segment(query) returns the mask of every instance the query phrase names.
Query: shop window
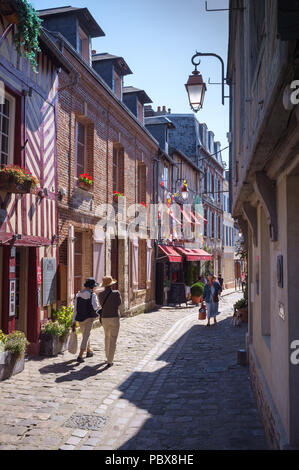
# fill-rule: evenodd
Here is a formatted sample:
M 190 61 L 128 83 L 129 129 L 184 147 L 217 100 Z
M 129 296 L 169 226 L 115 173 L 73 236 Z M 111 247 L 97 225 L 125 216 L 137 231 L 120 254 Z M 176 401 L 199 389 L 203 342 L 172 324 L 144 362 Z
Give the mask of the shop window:
M 15 119 L 15 100 L 12 96 L 7 93 L 6 92 L 4 97 L 0 97 L 0 111 L 0 163 L 1 167 L 14 163 L 14 141 Z

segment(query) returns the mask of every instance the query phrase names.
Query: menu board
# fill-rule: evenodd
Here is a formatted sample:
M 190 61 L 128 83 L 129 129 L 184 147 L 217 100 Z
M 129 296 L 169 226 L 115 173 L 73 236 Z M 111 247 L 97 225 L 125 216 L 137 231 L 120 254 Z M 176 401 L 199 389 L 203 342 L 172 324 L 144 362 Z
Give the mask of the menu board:
M 177 305 L 178 304 L 185 303 L 187 304 L 185 285 L 184 283 L 172 283 L 171 286 L 168 298 L 168 303 Z
M 43 307 L 56 302 L 56 258 L 43 258 Z

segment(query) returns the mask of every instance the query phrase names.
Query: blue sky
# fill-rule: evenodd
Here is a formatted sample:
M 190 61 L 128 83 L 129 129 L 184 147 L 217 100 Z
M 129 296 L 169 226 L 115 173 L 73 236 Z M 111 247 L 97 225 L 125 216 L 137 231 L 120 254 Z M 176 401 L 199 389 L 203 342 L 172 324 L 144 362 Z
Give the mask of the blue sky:
M 165 105 L 166 109 L 171 108 L 173 113 L 192 113 L 184 85 L 194 68 L 191 63 L 191 58 L 195 51 L 216 53 L 224 59 L 226 73 L 228 33 L 228 12 L 205 12 L 205 0 L 68 0 L 31 0 L 36 9 L 53 8 L 59 6 L 87 7 L 105 33 L 105 37 L 93 39 L 93 47 L 98 53 L 107 52 L 124 57 L 133 73 L 125 77 L 125 85 L 144 89 L 152 100 L 154 108 Z M 221 64 L 216 58 L 203 58 L 199 68 L 207 85 L 207 91 L 203 108 L 195 115 L 200 122 L 206 122 L 210 130 L 214 131 L 216 140 L 220 141 L 223 148 L 228 145 L 226 135 L 228 131 L 229 102 L 225 99 L 225 107 L 221 101 L 221 86 L 208 84 L 209 77 L 212 82 L 221 82 Z M 228 8 L 228 0 L 208 0 L 208 8 Z M 223 159 L 228 162 L 228 150 L 224 150 Z M 226 95 L 229 89 L 225 87 Z

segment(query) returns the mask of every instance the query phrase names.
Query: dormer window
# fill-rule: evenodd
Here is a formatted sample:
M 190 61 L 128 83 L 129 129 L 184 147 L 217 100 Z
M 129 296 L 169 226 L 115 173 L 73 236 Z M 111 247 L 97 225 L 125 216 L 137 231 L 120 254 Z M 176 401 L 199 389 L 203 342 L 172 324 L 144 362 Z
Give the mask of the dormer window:
M 113 90 L 117 97 L 121 100 L 122 98 L 122 80 L 120 76 L 115 72 L 114 71 L 113 84 Z
M 89 40 L 87 36 L 79 26 L 79 33 L 78 46 L 78 50 L 83 59 L 87 62 L 90 63 L 90 57 L 89 44 Z

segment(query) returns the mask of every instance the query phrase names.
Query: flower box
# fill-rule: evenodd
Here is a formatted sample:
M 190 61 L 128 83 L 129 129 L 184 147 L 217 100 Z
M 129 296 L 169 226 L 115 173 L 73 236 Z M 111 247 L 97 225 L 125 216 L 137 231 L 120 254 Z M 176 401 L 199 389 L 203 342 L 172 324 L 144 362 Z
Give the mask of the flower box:
M 38 183 L 38 180 L 27 170 L 19 167 L 15 165 L 16 166 L 8 166 L 0 170 L 0 190 L 5 191 L 11 193 L 21 194 L 30 193 L 32 189 L 34 189 Z
M 113 194 L 113 200 L 114 202 L 118 202 L 119 197 L 120 198 L 123 198 L 124 196 L 124 194 L 117 191 L 114 191 Z
M 89 190 L 92 188 L 92 184 L 85 183 L 84 181 L 79 181 L 78 183 L 78 187 L 80 188 L 88 191 Z
M 42 356 L 52 357 L 61 354 L 67 350 L 70 335 L 69 333 L 65 336 L 61 337 L 51 334 L 42 332 L 40 336 L 40 349 L 39 354 Z
M 83 174 L 80 174 L 78 181 L 78 186 L 82 189 L 83 189 L 87 190 L 91 188 L 93 183 L 93 179 L 91 175 L 90 176 L 87 172 Z
M 5 352 L 0 352 L 0 381 L 5 380 L 16 374 L 20 373 L 24 370 L 25 360 L 25 355 L 24 353 L 20 355 L 7 351 L 3 351 Z

